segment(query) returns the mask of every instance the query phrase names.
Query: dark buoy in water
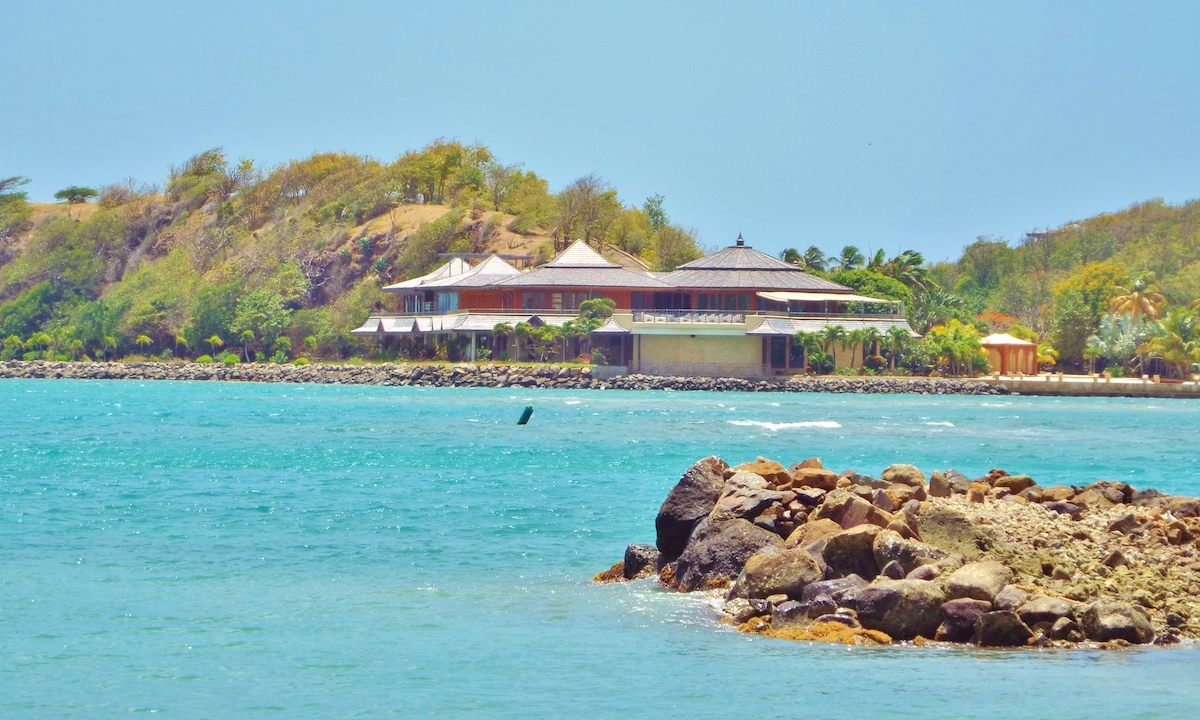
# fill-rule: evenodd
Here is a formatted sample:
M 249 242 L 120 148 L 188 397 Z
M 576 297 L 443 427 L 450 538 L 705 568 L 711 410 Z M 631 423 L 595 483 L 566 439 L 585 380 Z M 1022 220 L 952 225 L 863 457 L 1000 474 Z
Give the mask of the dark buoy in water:
M 518 425 L 526 425 L 528 422 L 533 412 L 533 406 L 526 406 L 518 422 Z

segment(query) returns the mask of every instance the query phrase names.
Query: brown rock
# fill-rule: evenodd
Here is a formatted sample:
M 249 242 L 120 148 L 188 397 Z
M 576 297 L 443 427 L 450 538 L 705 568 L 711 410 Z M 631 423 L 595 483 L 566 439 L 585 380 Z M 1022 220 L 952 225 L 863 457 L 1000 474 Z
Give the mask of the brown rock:
M 936 497 L 950 497 L 953 493 L 953 488 L 949 480 L 939 471 L 932 471 L 929 483 L 929 495 Z
M 769 549 L 758 553 L 750 557 L 745 564 L 744 575 L 747 590 L 751 598 L 767 598 L 781 593 L 792 599 L 797 599 L 806 585 L 822 579 L 822 570 L 813 556 L 805 550 L 796 548 L 783 550 Z
M 889 494 L 880 489 L 875 489 L 871 495 L 871 502 L 877 507 L 888 512 L 893 512 L 897 506 L 893 501 Z
M 996 479 L 992 484 L 994 488 L 1005 488 L 1014 494 L 1018 494 L 1022 491 L 1036 484 L 1034 480 L 1030 477 L 1025 475 L 1008 475 Z
M 784 466 L 777 462 L 760 456 L 754 462 L 744 463 L 733 468 L 736 471 L 743 471 L 753 473 L 762 477 L 773 485 L 778 486 L 791 482 L 792 477 Z
M 922 541 L 970 560 L 980 557 L 981 553 L 992 548 L 995 542 L 992 533 L 989 529 L 974 525 L 965 515 L 954 509 L 927 502 L 922 505 L 916 520 L 918 535 Z
M 798 488 L 804 487 L 815 488 L 827 491 L 831 491 L 838 487 L 839 477 L 831 471 L 818 468 L 798 468 L 793 475 L 793 487 Z
M 879 575 L 879 567 L 876 561 L 873 547 L 875 539 L 882 530 L 875 525 L 865 524 L 844 531 L 828 539 L 822 551 L 822 555 L 831 572 L 839 578 L 853 574 L 869 580 Z
M 940 641 L 959 642 L 964 642 L 974 637 L 976 621 L 983 615 L 993 609 L 990 602 L 966 598 L 962 598 L 945 602 L 940 609 L 944 620 L 936 632 L 935 639 Z
M 975 623 L 975 644 L 986 647 L 1015 647 L 1024 646 L 1033 636 L 1033 632 L 1020 618 L 1017 614 L 1011 611 L 996 611 L 982 614 Z
M 823 469 L 822 461 L 814 456 L 799 463 L 795 467 L 813 469 Z
M 797 500 L 807 507 L 815 507 L 821 503 L 826 495 L 826 491 L 818 488 L 801 488 L 794 491 Z
M 1089 489 L 1077 494 L 1072 500 L 1073 504 L 1085 507 L 1094 508 L 1109 508 L 1115 504 L 1106 498 L 1098 491 L 1093 489 Z
M 973 482 L 970 486 L 967 495 L 969 501 L 975 503 L 983 503 L 987 495 L 990 491 L 990 487 L 978 482 Z
M 827 518 L 833 520 L 846 529 L 867 523 L 884 527 L 893 519 L 892 515 L 881 510 L 846 489 L 840 489 L 828 494 L 820 507 L 811 516 L 816 519 Z
M 1102 564 L 1108 567 L 1113 568 L 1124 566 L 1128 567 L 1133 565 L 1129 559 L 1120 549 L 1116 549 L 1109 554 L 1103 561 Z
M 1041 501 L 1046 502 L 1065 501 L 1069 500 L 1075 496 L 1075 492 L 1073 488 L 1061 485 L 1056 485 L 1041 489 Z
M 940 609 L 945 599 L 937 584 L 927 581 L 907 580 L 880 580 L 866 587 L 849 589 L 843 596 L 842 603 L 857 612 L 858 621 L 866 628 L 881 631 L 898 640 L 909 640 L 919 636 L 929 638 L 934 636 L 942 620 Z
M 723 474 L 728 466 L 717 457 L 708 457 L 694 464 L 670 492 L 661 507 L 655 522 L 657 534 L 657 547 L 669 559 L 674 559 L 682 552 L 690 535 L 698 522 L 709 514 L 721 493 L 724 486 Z
M 1004 587 L 1012 582 L 1013 575 L 1009 569 L 997 561 L 989 560 L 967 564 L 956 570 L 947 578 L 945 586 L 947 596 L 952 599 L 967 597 L 992 602 L 996 596 Z
M 738 576 L 749 558 L 767 546 L 781 546 L 783 541 L 777 535 L 741 519 L 722 522 L 713 522 L 706 518 L 698 524 L 677 562 L 675 573 L 680 589 L 688 592 L 726 584 Z
M 828 519 L 816 519 L 797 527 L 789 536 L 784 544 L 784 548 L 801 548 L 808 549 L 821 542 L 841 532 L 843 528 L 837 523 Z
M 1138 516 L 1133 513 L 1128 513 L 1110 522 L 1107 527 L 1109 532 L 1115 532 L 1127 535 L 1141 526 L 1142 520 Z
M 1176 520 L 1168 525 L 1165 531 L 1165 535 L 1169 544 L 1174 545 L 1180 545 L 1191 542 L 1194 537 L 1189 528 L 1182 521 Z
M 1144 609 L 1139 606 L 1108 599 L 1100 599 L 1088 606 L 1083 612 L 1080 618 L 1080 624 L 1088 638 L 1100 642 L 1106 642 L 1119 639 L 1131 643 L 1142 644 L 1151 642 L 1155 637 L 1148 615 Z
M 926 481 L 924 473 L 914 466 L 907 464 L 893 464 L 884 470 L 881 476 L 882 480 L 890 484 L 900 484 L 923 487 Z

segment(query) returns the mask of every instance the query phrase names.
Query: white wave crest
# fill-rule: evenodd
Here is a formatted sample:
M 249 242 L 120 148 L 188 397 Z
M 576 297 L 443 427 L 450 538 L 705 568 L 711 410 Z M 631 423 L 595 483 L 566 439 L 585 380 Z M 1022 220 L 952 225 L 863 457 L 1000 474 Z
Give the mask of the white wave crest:
M 953 423 L 944 421 L 930 421 L 923 424 L 930 426 L 936 426 L 955 427 Z
M 809 421 L 776 423 L 764 421 L 748 420 L 731 420 L 727 423 L 737 426 L 748 427 L 759 427 L 773 431 L 803 428 L 819 428 L 834 429 L 842 427 L 840 423 L 833 421 Z

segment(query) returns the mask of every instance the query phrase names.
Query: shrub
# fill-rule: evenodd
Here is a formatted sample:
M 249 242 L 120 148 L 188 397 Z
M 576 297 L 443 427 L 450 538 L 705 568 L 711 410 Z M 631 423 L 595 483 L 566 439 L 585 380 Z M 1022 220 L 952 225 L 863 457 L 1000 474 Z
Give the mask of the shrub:
M 308 359 L 302 357 L 296 359 L 293 363 L 293 365 L 298 366 L 305 366 L 309 364 Z
M 372 253 L 373 243 L 372 239 L 369 237 L 360 237 L 359 242 L 360 250 L 364 256 L 368 256 Z
M 213 359 L 209 354 L 205 354 L 196 358 L 195 362 L 203 364 L 206 363 L 212 363 Z
M 386 259 L 381 257 L 376 260 L 373 265 L 373 268 L 376 273 L 381 274 L 386 271 L 387 265 Z
M 270 357 L 270 362 L 276 364 L 286 364 L 288 361 L 288 357 L 286 353 L 282 351 L 278 351 Z
M 230 353 L 225 355 L 225 356 L 221 362 L 225 365 L 235 365 L 239 363 L 239 359 L 237 355 L 232 353 Z

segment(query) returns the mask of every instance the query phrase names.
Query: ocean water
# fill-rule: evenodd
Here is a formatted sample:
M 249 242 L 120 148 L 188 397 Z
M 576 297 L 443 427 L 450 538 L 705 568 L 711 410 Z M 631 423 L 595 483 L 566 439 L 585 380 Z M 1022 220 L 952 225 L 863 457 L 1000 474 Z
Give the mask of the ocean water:
M 816 454 L 830 467 L 876 473 L 895 460 L 978 475 L 995 466 L 1031 474 L 1044 485 L 1117 479 L 1200 496 L 1200 403 L 1178 400 L 1007 398 L 470 390 L 159 382 L 0 381 L 0 718 L 91 718 L 149 714 L 183 718 L 535 717 L 1076 718 L 1195 718 L 1200 712 L 1200 650 L 1190 647 L 1121 651 L 985 651 L 957 648 L 853 648 L 805 644 L 741 635 L 718 623 L 701 598 L 660 591 L 650 581 L 593 587 L 587 579 L 619 559 L 628 541 L 653 542 L 653 518 L 665 494 L 692 461 L 712 453 L 736 463 L 761 454 L 790 463 Z M 515 425 L 526 403 L 536 408 L 529 426 Z

